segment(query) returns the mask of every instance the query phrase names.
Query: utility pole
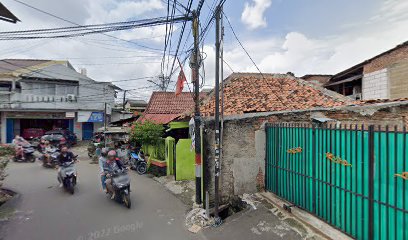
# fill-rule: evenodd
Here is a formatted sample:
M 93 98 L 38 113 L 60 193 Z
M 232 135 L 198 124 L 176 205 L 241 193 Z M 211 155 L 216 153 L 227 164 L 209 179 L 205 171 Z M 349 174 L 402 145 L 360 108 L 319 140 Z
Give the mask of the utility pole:
M 214 173 L 215 177 L 215 190 L 214 209 L 214 213 L 215 223 L 218 225 L 221 221 L 219 214 L 219 187 L 220 165 L 220 120 L 219 97 L 219 88 L 220 68 L 219 70 L 220 64 L 220 31 L 221 11 L 221 6 L 217 6 L 215 14 L 216 20 L 215 48 L 216 60 L 215 58 L 216 63 L 215 70 L 215 91 L 214 89 L 215 95 L 215 169 Z
M 105 84 L 103 88 L 104 96 L 104 146 L 106 149 L 106 138 L 107 122 L 107 110 L 106 93 L 106 86 Z
M 123 104 L 122 109 L 124 112 L 125 108 L 126 94 L 127 90 L 124 90 L 123 99 L 123 101 L 122 106 Z
M 199 100 L 200 102 L 199 79 L 199 70 L 201 63 L 201 59 L 199 51 L 199 21 L 197 11 L 192 11 L 193 20 L 192 23 L 192 29 L 194 40 L 194 46 L 193 53 L 190 60 L 190 66 L 192 70 L 192 77 L 194 92 L 195 111 L 194 118 L 194 135 L 195 157 L 195 165 L 196 187 L 196 204 L 201 204 L 201 167 L 202 163 L 201 158 L 201 149 L 200 126 L 201 122 L 200 111 L 200 107 Z

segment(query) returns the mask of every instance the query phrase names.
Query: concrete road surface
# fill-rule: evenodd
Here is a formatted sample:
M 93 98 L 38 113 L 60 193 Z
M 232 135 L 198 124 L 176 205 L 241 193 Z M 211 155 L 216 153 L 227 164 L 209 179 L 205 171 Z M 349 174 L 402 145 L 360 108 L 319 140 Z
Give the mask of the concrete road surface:
M 0 238 L 10 240 L 51 240 L 56 239 L 63 240 L 130 239 L 206 239 L 201 233 L 193 234 L 187 231 L 184 226 L 184 216 L 188 209 L 174 196 L 153 180 L 135 173 L 131 172 L 131 192 L 132 208 L 128 209 L 110 199 L 101 191 L 97 165 L 90 164 L 83 147 L 80 152 L 80 161 L 77 165 L 79 180 L 74 196 L 59 188 L 56 178 L 57 171 L 40 167 L 40 163 L 10 163 L 7 171 L 9 175 L 5 182 L 5 186 L 17 190 L 22 196 L 17 202 L 15 208 L 16 212 L 13 219 L 2 227 L 3 231 Z

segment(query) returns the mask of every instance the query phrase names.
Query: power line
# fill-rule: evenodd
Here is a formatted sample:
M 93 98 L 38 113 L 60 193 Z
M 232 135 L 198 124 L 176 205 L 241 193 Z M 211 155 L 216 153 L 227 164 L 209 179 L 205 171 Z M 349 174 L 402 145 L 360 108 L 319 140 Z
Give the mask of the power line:
M 45 11 L 33 6 L 18 0 L 13 0 L 15 1 L 26 6 L 49 16 L 50 16 L 77 26 L 81 26 L 81 25 L 77 23 L 63 18 L 51 13 Z M 105 33 L 101 33 L 104 35 L 112 38 L 130 43 L 131 43 L 140 47 L 149 49 L 154 50 L 160 50 L 158 49 L 157 49 L 145 46 L 132 41 L 127 40 L 111 35 Z M 182 6 L 181 3 L 180 5 Z
M 77 96 L 77 99 L 81 100 L 79 102 L 83 101 L 86 102 L 103 103 L 105 102 L 93 101 L 96 100 L 100 100 L 101 98 L 101 94 L 94 94 L 90 95 L 82 96 Z M 5 104 L 11 104 L 30 103 L 61 103 L 59 102 L 65 103 L 62 101 L 57 101 L 53 100 L 55 101 L 0 101 L 0 103 Z M 136 90 L 147 89 L 152 88 L 152 86 L 148 87 L 145 87 L 135 88 L 127 90 L 128 91 Z M 93 98 L 90 98 L 91 97 Z
M 230 23 L 229 19 L 225 13 L 223 11 L 223 14 L 225 17 L 232 32 L 235 38 L 241 47 L 253 64 L 261 75 L 264 80 L 266 80 L 266 82 L 269 86 L 269 83 L 253 59 L 250 55 L 249 53 L 243 45 L 241 41 L 239 39 L 233 28 L 231 23 Z M 271 91 L 277 98 L 281 103 L 285 105 L 285 104 L 281 98 L 280 98 L 278 94 L 277 94 L 273 91 Z
M 186 20 L 183 24 L 179 39 L 177 45 L 176 52 L 175 50 L 175 55 L 173 59 L 172 68 L 171 66 L 170 74 L 172 74 L 177 57 L 181 42 L 183 38 L 183 36 L 187 22 Z M 188 5 L 188 10 L 186 11 L 190 12 L 190 11 L 192 4 L 193 1 L 191 0 Z M 168 81 L 166 88 L 167 89 L 169 83 Z M 169 79 L 170 81 L 170 77 L 169 75 Z
M 164 24 L 167 22 L 165 18 L 159 17 L 160 18 L 146 19 L 121 23 L 113 23 L 116 24 L 120 24 L 117 26 L 105 26 L 88 29 L 92 25 L 85 26 L 81 26 L 81 29 L 69 30 L 66 28 L 58 28 L 50 29 L 54 32 L 50 32 L 49 29 L 44 29 L 32 30 L 38 32 L 26 31 L 0 32 L 0 40 L 16 40 L 39 39 L 43 39 L 66 38 L 83 36 L 92 34 L 109 32 L 126 30 L 138 28 L 156 26 Z M 174 23 L 183 21 L 189 18 L 183 16 L 177 16 L 170 20 L 168 20 Z M 19 35 L 14 35 L 17 33 Z M 50 34 L 52 35 L 45 35 Z
M 116 80 L 108 82 L 98 82 L 89 78 L 90 79 L 85 79 L 88 81 L 94 81 L 93 83 L 81 84 L 77 85 L 80 86 L 84 86 L 102 84 L 107 84 L 115 82 L 123 82 L 139 80 L 150 79 L 155 78 L 153 77 L 138 77 L 140 78 L 135 78 Z M 50 73 L 55 74 L 55 72 L 48 71 L 40 69 L 38 70 L 33 70 L 27 67 L 23 67 L 13 63 L 6 60 L 1 60 L 3 61 L 14 66 L 15 66 L 31 71 L 35 73 L 38 73 L 48 77 L 52 79 L 55 79 L 55 77 L 47 74 L 42 73 L 42 72 L 46 72 Z M 53 87 L 41 87 L 39 88 L 23 88 L 20 90 L 33 90 L 38 89 L 55 88 Z M 59 74 L 61 75 L 69 77 L 73 77 L 71 75 Z M 1 68 L 7 70 L 6 68 L 0 67 Z

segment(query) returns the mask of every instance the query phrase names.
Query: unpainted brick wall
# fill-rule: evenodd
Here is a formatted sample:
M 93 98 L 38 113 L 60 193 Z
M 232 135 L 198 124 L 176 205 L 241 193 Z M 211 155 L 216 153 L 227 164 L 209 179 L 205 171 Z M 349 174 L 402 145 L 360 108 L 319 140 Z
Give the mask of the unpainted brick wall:
M 389 96 L 389 98 L 395 99 L 396 98 L 404 98 L 408 97 L 408 58 L 393 64 L 388 68 Z
M 407 59 L 408 57 L 408 44 L 406 45 L 401 47 L 397 49 L 372 60 L 371 62 L 367 63 L 364 67 L 364 74 L 370 73 L 376 71 L 386 68 L 392 64 L 403 59 Z

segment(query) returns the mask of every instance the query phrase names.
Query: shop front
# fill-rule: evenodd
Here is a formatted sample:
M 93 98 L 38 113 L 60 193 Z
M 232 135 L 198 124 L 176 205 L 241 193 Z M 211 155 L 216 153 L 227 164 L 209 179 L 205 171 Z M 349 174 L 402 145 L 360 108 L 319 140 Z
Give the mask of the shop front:
M 19 135 L 28 138 L 36 137 L 41 136 L 44 132 L 55 129 L 68 129 L 74 132 L 75 112 L 2 112 L 1 121 L 1 142 L 4 143 L 4 142 L 9 143 L 14 139 L 15 135 Z
M 84 140 L 88 140 L 92 139 L 93 135 L 94 132 L 99 128 L 103 126 L 104 120 L 104 114 L 103 112 L 91 111 L 78 111 L 78 118 L 77 123 L 75 126 L 75 128 L 78 138 Z

